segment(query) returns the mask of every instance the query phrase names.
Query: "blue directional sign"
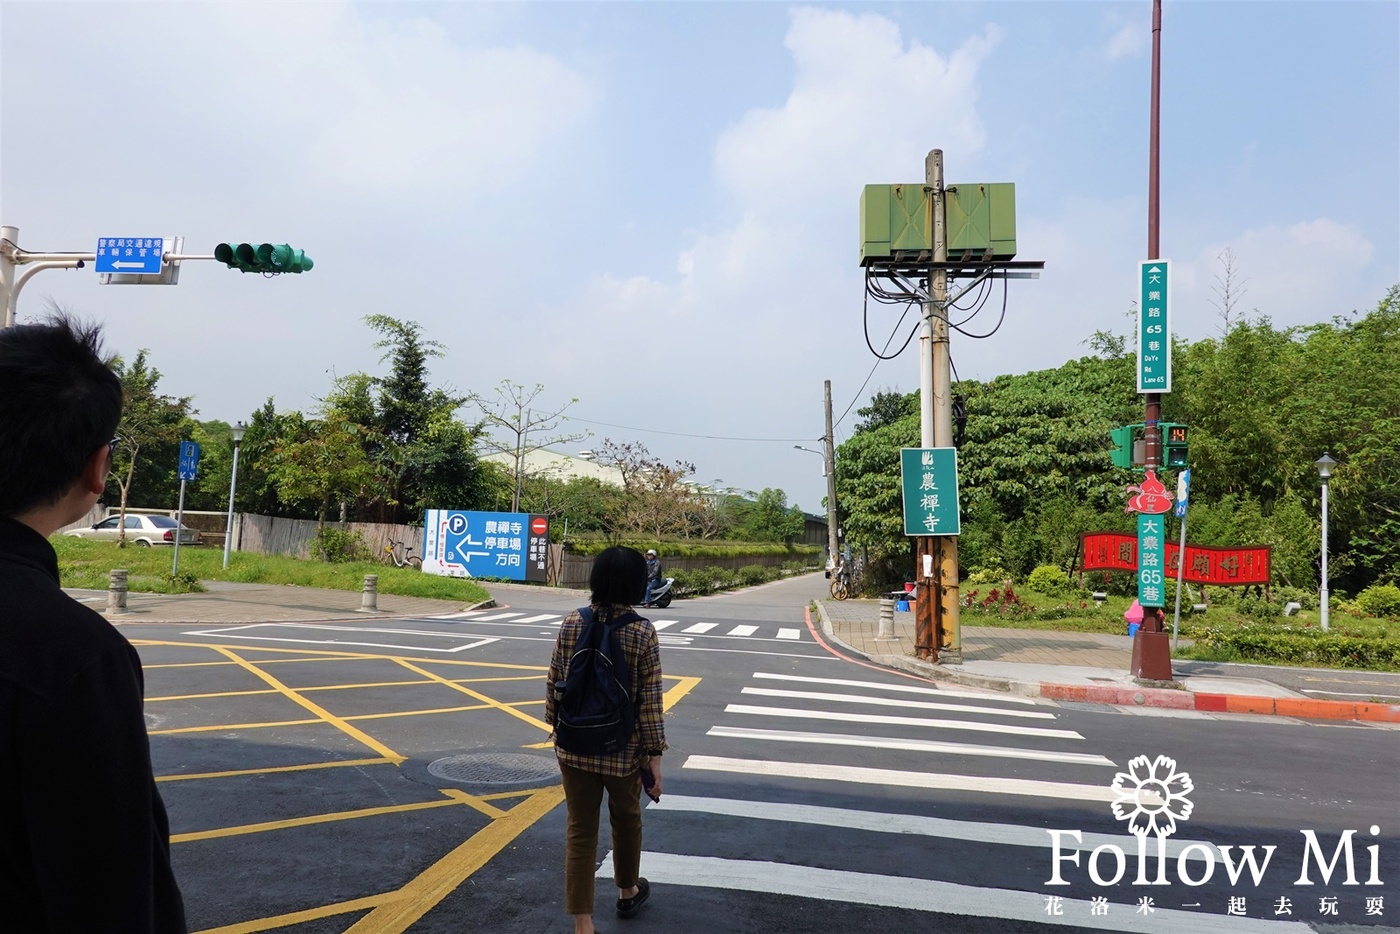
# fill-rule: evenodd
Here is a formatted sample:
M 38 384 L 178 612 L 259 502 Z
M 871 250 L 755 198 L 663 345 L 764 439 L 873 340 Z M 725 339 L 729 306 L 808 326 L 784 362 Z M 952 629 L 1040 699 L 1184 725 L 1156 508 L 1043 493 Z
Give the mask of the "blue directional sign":
M 1177 485 L 1177 500 L 1175 508 L 1175 514 L 1178 519 L 1186 516 L 1189 494 L 1191 471 L 1187 469 L 1178 474 Z
M 179 478 L 186 481 L 195 479 L 200 455 L 200 444 L 190 441 L 183 441 L 180 446 L 179 467 Z
M 1139 300 L 1137 389 L 1139 393 L 1171 393 L 1171 353 L 1172 347 L 1170 317 L 1170 261 L 1159 259 L 1139 262 Z
M 100 238 L 97 245 L 95 267 L 97 273 L 156 274 L 161 273 L 164 248 L 164 239 L 160 237 L 138 238 Z
M 445 576 L 518 580 L 546 581 L 548 576 L 548 517 L 539 515 L 430 509 L 425 512 L 424 528 L 423 571 Z

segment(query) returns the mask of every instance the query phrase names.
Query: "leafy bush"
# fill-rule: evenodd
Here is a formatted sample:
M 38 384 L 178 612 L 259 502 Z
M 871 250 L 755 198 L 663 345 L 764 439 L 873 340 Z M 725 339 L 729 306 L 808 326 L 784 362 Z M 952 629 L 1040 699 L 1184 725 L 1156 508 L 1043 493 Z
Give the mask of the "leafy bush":
M 977 612 L 1006 619 L 1025 619 L 1033 614 L 1034 608 L 1015 593 L 1012 586 L 1008 585 L 1004 588 L 992 588 L 985 597 L 980 596 L 980 591 L 976 589 L 967 592 L 962 596 L 961 603 L 962 607 Z
M 1275 600 L 1281 605 L 1285 605 L 1290 602 L 1297 602 L 1303 610 L 1316 610 L 1319 606 L 1319 599 L 1317 594 L 1303 588 L 1287 586 L 1280 586 L 1273 589 Z
M 739 579 L 744 586 L 754 586 L 775 579 L 776 575 L 773 569 L 758 565 L 749 565 L 740 568 L 737 573 Z
M 1247 623 L 1233 628 L 1203 627 L 1192 634 L 1196 641 L 1194 655 L 1246 661 L 1277 662 L 1294 665 L 1383 670 L 1400 670 L 1400 640 L 1394 633 L 1383 630 L 1378 635 L 1359 635 L 1344 629 L 1325 631 L 1310 626 L 1294 627 L 1287 624 L 1266 624 Z
M 1381 618 L 1400 617 L 1400 587 L 1389 584 L 1377 584 L 1369 587 L 1359 593 L 1354 602 L 1359 610 L 1367 615 Z
M 1003 568 L 999 566 L 981 567 L 973 569 L 967 576 L 966 583 L 973 585 L 1000 585 L 1009 580 L 1010 574 Z
M 1053 565 L 1040 565 L 1031 572 L 1027 579 L 1027 585 L 1030 590 L 1047 595 L 1054 595 L 1066 593 L 1070 588 L 1070 582 L 1068 577 L 1060 567 Z
M 349 531 L 330 526 L 323 526 L 317 532 L 309 546 L 312 557 L 331 563 L 344 563 L 369 560 L 369 550 L 360 531 Z
M 1260 596 L 1242 596 L 1237 602 L 1235 609 L 1241 615 L 1253 620 L 1262 622 L 1281 617 L 1283 610 L 1283 605 L 1278 601 L 1271 602 Z

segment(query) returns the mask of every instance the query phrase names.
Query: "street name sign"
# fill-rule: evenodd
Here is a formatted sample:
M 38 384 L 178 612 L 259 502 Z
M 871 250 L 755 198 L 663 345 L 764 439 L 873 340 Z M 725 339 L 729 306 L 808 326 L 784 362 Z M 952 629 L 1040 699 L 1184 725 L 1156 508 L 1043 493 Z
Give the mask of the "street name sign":
M 140 274 L 156 274 L 161 271 L 165 242 L 164 237 L 146 237 L 142 238 L 99 238 L 96 250 L 95 270 L 99 273 Z
M 1150 260 L 1139 262 L 1139 307 L 1137 343 L 1137 392 L 1142 393 L 1169 393 L 1171 388 L 1170 267 L 1170 260 Z
M 1144 607 L 1163 607 L 1165 603 L 1165 581 L 1166 559 L 1165 520 L 1164 515 L 1139 513 L 1138 518 L 1138 602 Z
M 960 535 L 960 518 L 956 447 L 940 448 L 901 448 L 901 470 L 903 501 L 904 531 L 905 536 Z

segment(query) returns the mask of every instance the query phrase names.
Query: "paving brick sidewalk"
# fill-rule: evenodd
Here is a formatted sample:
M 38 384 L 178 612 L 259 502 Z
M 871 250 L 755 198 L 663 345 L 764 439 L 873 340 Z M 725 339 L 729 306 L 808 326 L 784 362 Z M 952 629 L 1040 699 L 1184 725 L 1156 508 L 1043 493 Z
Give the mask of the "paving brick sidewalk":
M 1268 679 L 1265 667 L 1258 678 L 1189 676 L 1167 683 L 1138 681 L 1130 676 L 1132 639 L 1126 635 L 962 626 L 962 663 L 932 663 L 915 657 L 913 613 L 895 612 L 892 638 L 879 637 L 879 602 L 875 600 L 817 600 L 818 622 L 830 638 L 871 661 L 938 681 L 1054 699 L 1214 712 L 1263 713 L 1302 717 L 1400 723 L 1400 705 L 1314 699 Z

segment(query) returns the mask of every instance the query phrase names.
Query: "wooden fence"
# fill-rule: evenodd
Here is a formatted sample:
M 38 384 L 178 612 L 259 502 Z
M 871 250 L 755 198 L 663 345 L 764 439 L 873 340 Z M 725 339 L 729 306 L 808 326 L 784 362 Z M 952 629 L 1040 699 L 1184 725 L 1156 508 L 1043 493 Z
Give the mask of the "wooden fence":
M 315 520 L 292 519 L 240 513 L 235 515 L 233 549 L 245 552 L 288 555 L 303 558 L 310 557 L 310 547 L 315 537 L 318 525 Z M 328 527 L 341 528 L 348 532 L 359 532 L 369 551 L 371 560 L 380 560 L 389 541 L 403 542 L 414 554 L 422 555 L 423 531 L 421 527 L 376 523 L 349 522 L 342 526 L 337 523 L 327 523 Z
M 672 576 L 675 571 L 691 572 L 706 567 L 716 567 L 734 570 L 751 565 L 780 567 L 786 562 L 796 559 L 793 555 L 785 554 L 730 557 L 661 557 L 663 577 Z M 558 586 L 587 589 L 594 556 L 563 554 L 558 566 L 557 578 L 551 573 L 551 582 Z

